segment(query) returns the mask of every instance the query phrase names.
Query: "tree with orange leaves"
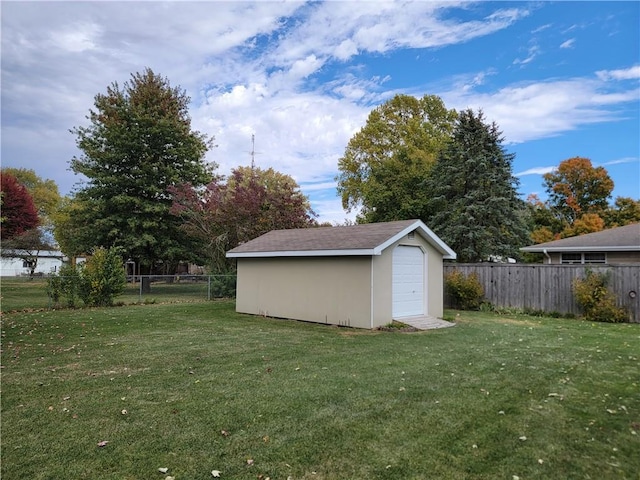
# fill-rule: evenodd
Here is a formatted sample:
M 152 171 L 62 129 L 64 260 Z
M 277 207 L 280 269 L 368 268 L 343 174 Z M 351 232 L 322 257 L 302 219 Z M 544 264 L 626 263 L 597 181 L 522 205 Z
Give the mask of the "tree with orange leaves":
M 581 157 L 574 157 L 561 162 L 557 169 L 544 175 L 544 182 L 548 196 L 547 203 L 557 216 L 569 225 L 571 225 L 585 214 L 596 214 L 600 217 L 607 210 L 614 184 L 604 167 L 594 167 L 590 159 Z

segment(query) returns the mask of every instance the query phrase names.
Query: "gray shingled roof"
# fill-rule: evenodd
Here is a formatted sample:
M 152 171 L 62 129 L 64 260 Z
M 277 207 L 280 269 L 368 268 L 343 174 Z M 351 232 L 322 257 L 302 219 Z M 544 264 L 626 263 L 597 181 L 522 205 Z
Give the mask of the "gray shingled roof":
M 455 257 L 455 253 L 419 220 L 398 221 L 337 227 L 326 227 L 284 230 L 274 230 L 243 244 L 227 252 L 227 257 L 260 256 L 313 255 L 366 255 L 379 254 L 379 248 L 385 248 L 386 243 L 393 241 L 398 237 L 415 230 L 447 258 Z
M 602 231 L 558 240 L 525 247 L 520 250 L 527 252 L 542 252 L 545 250 L 549 252 L 558 251 L 636 251 L 640 250 L 640 223 L 636 223 L 625 226 L 614 228 Z

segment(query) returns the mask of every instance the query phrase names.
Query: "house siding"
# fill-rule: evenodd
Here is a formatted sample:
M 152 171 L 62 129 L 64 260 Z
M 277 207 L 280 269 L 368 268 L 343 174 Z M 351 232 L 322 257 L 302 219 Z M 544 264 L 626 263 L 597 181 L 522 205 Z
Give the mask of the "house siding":
M 628 251 L 626 252 L 606 252 L 606 263 L 611 265 L 622 264 L 640 264 L 640 251 Z M 543 260 L 545 264 L 561 264 L 562 254 L 557 252 L 550 252 L 549 255 L 551 259 L 550 263 L 545 257 Z M 567 253 L 583 253 L 579 251 L 574 252 L 564 252 Z
M 15 257 L 0 257 L 0 276 L 16 276 L 14 277 L 29 275 L 30 269 L 23 266 L 24 259 Z M 63 264 L 62 256 L 58 257 L 39 257 L 38 259 L 37 266 L 34 273 L 38 275 L 45 275 L 58 272 Z
M 238 312 L 252 314 L 363 328 L 372 328 L 371 319 L 371 278 L 372 272 L 370 256 L 362 257 L 297 257 L 275 258 L 246 258 L 238 259 L 238 278 L 236 308 Z
M 237 282 L 236 311 L 243 313 L 370 329 L 385 325 L 393 321 L 393 251 L 399 246 L 418 246 L 424 254 L 424 283 L 423 287 L 424 315 L 442 318 L 444 301 L 443 268 L 443 256 L 455 258 L 455 254 L 419 221 L 413 221 L 400 231 L 386 233 L 386 239 L 379 234 L 384 225 L 371 224 L 358 229 L 361 238 L 350 238 L 344 226 L 337 239 L 331 236 L 331 229 L 320 229 L 323 235 L 315 235 L 313 229 L 302 232 L 275 231 L 229 252 L 227 256 L 237 258 Z M 371 228 L 375 238 L 365 235 Z

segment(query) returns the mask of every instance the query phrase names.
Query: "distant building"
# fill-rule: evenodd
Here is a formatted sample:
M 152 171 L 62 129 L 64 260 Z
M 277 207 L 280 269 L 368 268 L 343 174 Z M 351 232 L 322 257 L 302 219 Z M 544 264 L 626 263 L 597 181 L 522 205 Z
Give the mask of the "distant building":
M 640 264 L 640 223 L 614 228 L 598 232 L 571 237 L 521 248 L 522 252 L 541 253 L 545 255 L 543 262 L 547 264 L 564 264 L 568 265 L 583 264 Z
M 2 251 L 2 255 L 0 258 L 0 276 L 8 276 L 12 277 L 27 276 L 31 273 L 31 267 L 29 257 L 29 252 L 20 250 L 13 251 Z M 42 250 L 37 253 L 37 263 L 34 274 L 39 275 L 58 273 L 66 258 L 60 251 L 46 250 Z

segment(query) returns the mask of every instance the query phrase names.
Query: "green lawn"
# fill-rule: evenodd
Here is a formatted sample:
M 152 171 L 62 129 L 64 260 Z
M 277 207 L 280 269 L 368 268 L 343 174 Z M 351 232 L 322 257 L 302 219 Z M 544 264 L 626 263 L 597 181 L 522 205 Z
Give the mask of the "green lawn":
M 4 315 L 2 326 L 2 479 L 166 479 L 210 479 L 214 469 L 225 479 L 515 479 L 639 479 L 640 456 L 640 324 L 594 324 L 581 321 L 459 312 L 457 327 L 416 333 L 372 332 L 235 314 L 232 301 L 144 305 L 105 309 L 45 311 Z
M 192 302 L 205 301 L 209 297 L 214 298 L 226 295 L 227 289 L 221 288 L 221 283 L 234 283 L 234 278 L 229 279 L 225 276 L 213 276 L 210 285 L 206 277 L 190 277 L 199 279 L 197 281 L 181 280 L 176 282 L 156 281 L 152 284 L 150 293 L 145 293 L 141 295 L 139 283 L 127 283 L 124 293 L 116 297 L 113 301 L 128 304 L 137 303 Z M 55 308 L 48 296 L 46 290 L 47 280 L 42 277 L 36 277 L 32 279 L 25 277 L 2 277 L 0 287 L 1 293 L 0 310 L 4 312 L 12 312 L 18 310 Z

